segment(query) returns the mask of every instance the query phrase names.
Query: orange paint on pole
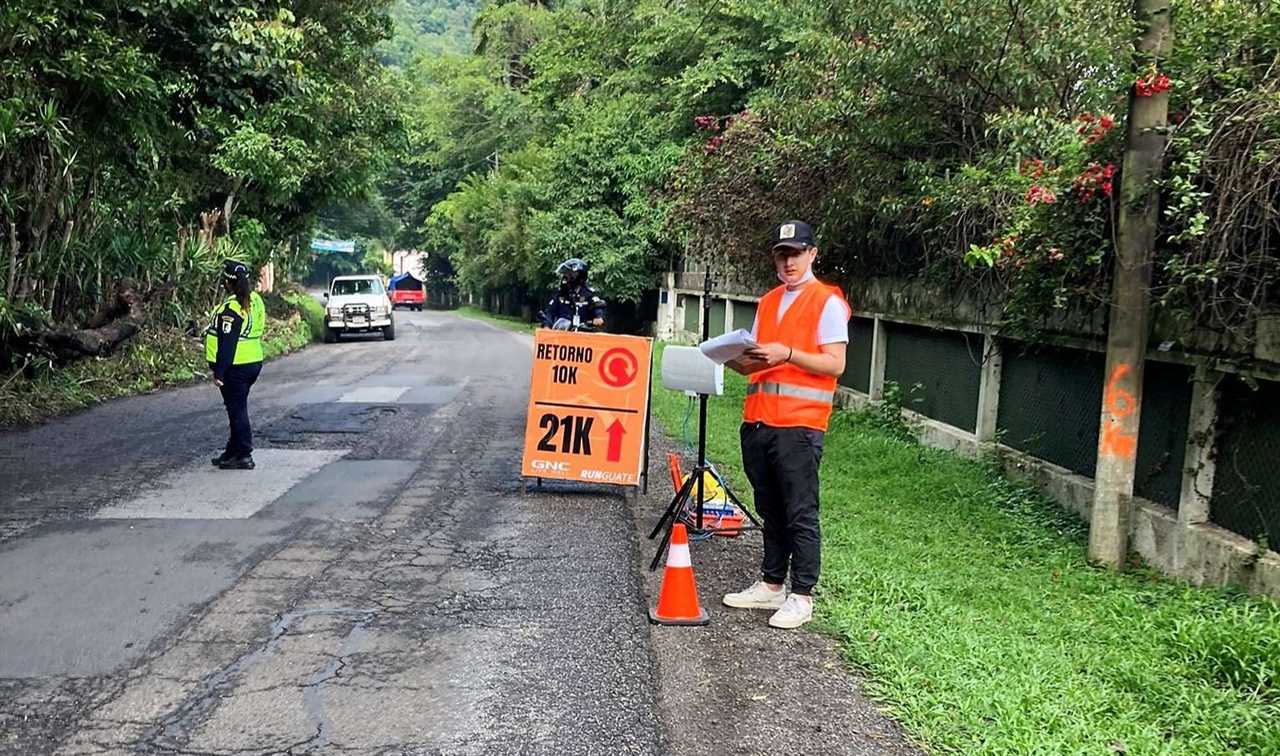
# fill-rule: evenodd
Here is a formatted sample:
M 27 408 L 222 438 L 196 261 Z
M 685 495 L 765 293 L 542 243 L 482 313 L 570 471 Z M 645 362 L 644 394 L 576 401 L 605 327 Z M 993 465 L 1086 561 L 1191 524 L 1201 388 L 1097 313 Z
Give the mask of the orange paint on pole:
M 1116 365 L 1107 384 L 1104 396 L 1104 407 L 1107 415 L 1104 422 L 1100 442 L 1100 449 L 1102 453 L 1129 459 L 1136 457 L 1137 439 L 1136 434 L 1126 433 L 1122 430 L 1120 420 L 1137 412 L 1137 404 L 1132 393 L 1122 388 L 1118 384 L 1131 370 L 1131 366 L 1126 363 Z
M 645 446 L 644 432 L 648 408 L 652 339 L 637 337 L 540 329 L 535 333 L 534 356 L 522 468 L 524 476 L 629 486 L 639 485 Z

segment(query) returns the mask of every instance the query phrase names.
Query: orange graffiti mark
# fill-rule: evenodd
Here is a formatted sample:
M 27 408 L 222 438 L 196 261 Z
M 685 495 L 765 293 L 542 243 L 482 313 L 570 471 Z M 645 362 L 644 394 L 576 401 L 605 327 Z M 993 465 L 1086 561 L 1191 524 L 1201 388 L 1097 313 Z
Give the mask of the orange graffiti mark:
M 1131 366 L 1123 362 L 1115 367 L 1108 382 L 1104 396 L 1104 408 L 1105 414 L 1100 443 L 1100 451 L 1104 454 L 1130 459 L 1136 457 L 1137 441 L 1136 434 L 1126 433 L 1122 430 L 1120 420 L 1137 412 L 1137 403 L 1132 393 L 1116 385 L 1131 371 Z

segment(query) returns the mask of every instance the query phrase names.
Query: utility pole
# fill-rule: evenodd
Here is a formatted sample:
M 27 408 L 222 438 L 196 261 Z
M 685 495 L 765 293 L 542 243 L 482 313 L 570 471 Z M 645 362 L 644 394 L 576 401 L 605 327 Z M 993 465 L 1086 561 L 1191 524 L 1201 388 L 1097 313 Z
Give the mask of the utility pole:
M 1140 29 L 1134 52 L 1135 85 L 1131 86 L 1121 178 L 1114 276 L 1110 311 L 1095 490 L 1090 525 L 1088 555 L 1095 564 L 1118 569 L 1124 565 L 1128 550 L 1128 536 L 1141 412 L 1144 364 L 1149 328 L 1151 262 L 1159 218 L 1159 179 L 1167 141 L 1168 81 L 1158 71 L 1173 45 L 1170 0 L 1135 0 L 1135 15 Z

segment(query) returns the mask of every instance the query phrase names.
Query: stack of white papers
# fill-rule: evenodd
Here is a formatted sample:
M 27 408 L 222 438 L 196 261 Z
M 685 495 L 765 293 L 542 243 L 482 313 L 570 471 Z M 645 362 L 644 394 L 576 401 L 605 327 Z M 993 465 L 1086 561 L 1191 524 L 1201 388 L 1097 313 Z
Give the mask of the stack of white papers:
M 742 329 L 738 329 L 700 343 L 699 347 L 703 354 L 718 364 L 722 364 L 740 358 L 747 349 L 757 346 L 749 331 Z

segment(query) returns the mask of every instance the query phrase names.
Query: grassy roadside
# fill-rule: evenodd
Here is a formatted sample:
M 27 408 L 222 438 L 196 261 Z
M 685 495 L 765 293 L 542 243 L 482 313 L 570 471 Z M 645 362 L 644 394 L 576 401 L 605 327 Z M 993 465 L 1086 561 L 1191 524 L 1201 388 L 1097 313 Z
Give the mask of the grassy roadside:
M 838 414 L 827 437 L 823 469 L 823 571 L 818 626 L 840 638 L 848 660 L 869 673 L 869 693 L 934 752 L 974 754 L 1280 754 L 1280 607 L 1268 600 L 1191 587 L 1140 569 L 1117 575 L 1090 567 L 1085 560 L 1085 532 L 1081 524 L 1031 490 L 1009 482 L 984 465 L 902 440 L 873 415 Z M 737 432 L 746 382 L 733 374 L 727 378 L 727 396 L 710 400 L 708 450 L 741 491 L 751 493 L 741 472 Z M 680 434 L 687 399 L 655 385 L 654 412 L 670 431 Z
M 47 365 L 35 366 L 30 377 L 0 376 L 0 428 L 22 427 L 115 398 L 139 394 L 204 378 L 209 374 L 204 356 L 203 337 L 187 337 L 181 328 L 148 328 L 131 339 L 115 354 L 108 357 L 81 360 L 61 368 L 52 368 Z M 269 305 L 269 318 L 263 340 L 264 354 L 269 359 L 298 350 L 323 334 L 323 306 L 303 293 L 284 295 Z
M 462 306 L 452 311 L 461 316 L 488 322 L 501 327 L 520 332 L 532 333 L 536 328 L 535 324 L 525 322 L 522 318 L 494 314 L 480 308 L 469 306 Z

